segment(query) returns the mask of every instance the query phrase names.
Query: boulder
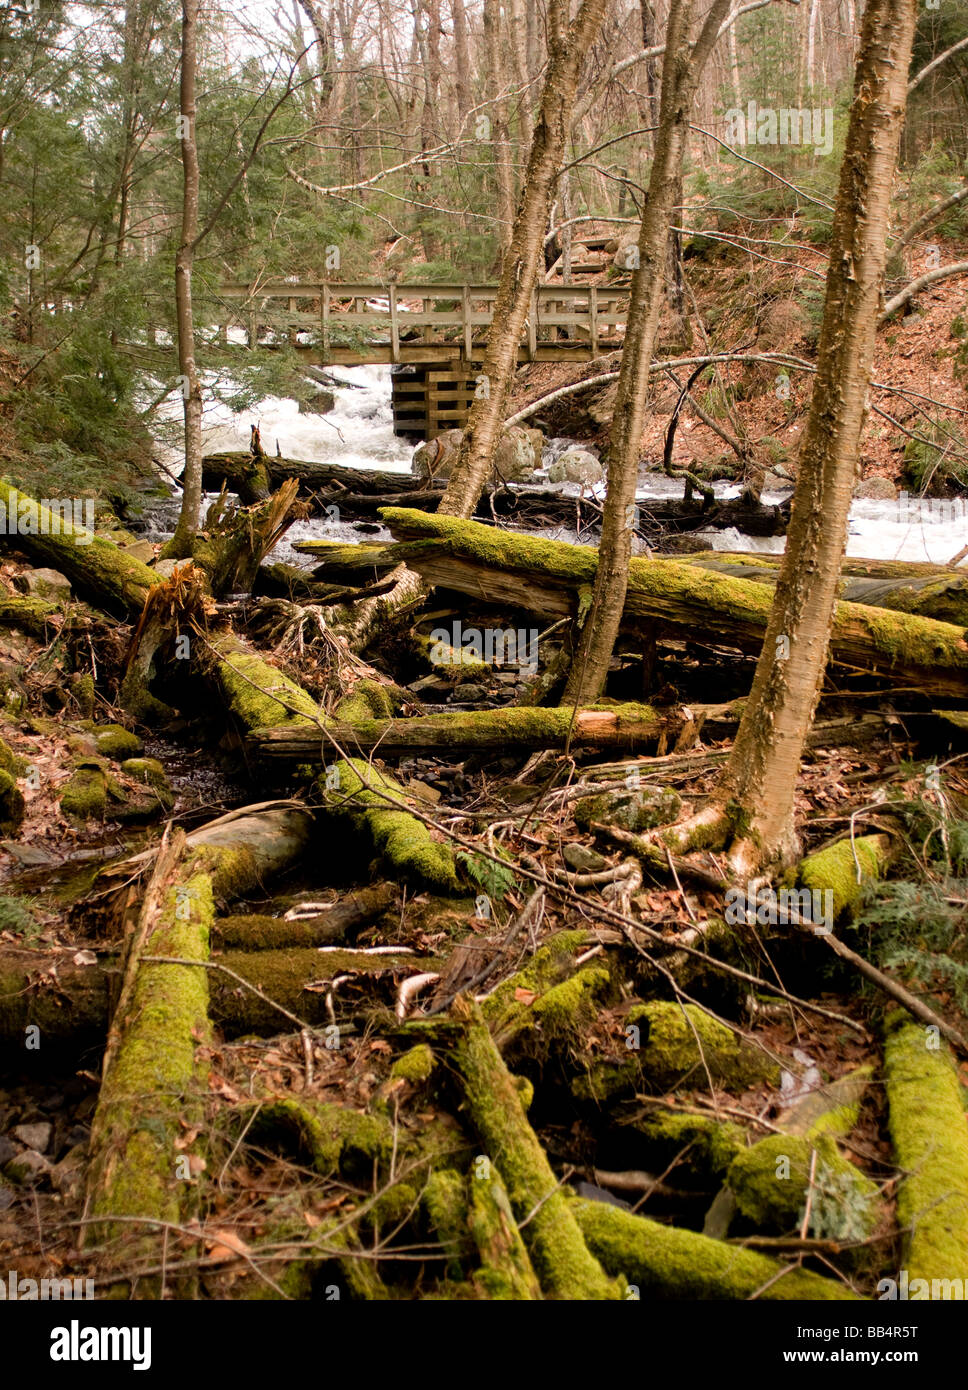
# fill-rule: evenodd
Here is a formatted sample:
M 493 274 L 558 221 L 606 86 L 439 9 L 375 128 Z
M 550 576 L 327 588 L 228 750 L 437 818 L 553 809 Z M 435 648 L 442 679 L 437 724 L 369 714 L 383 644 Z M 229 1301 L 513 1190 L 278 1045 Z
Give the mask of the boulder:
M 642 832 L 674 821 L 681 808 L 681 798 L 674 790 L 642 785 L 638 788 L 618 789 L 583 798 L 576 803 L 574 817 L 576 824 L 586 831 L 593 823 L 600 822 L 633 832 Z
M 873 476 L 862 480 L 855 486 L 853 494 L 855 499 L 864 500 L 881 500 L 892 501 L 897 498 L 897 490 L 892 480 L 879 476 Z
M 39 568 L 25 571 L 20 577 L 18 585 L 22 592 L 57 603 L 70 601 L 71 596 L 71 584 L 68 578 L 59 571 L 49 568 Z
M 519 426 L 512 426 L 504 431 L 498 444 L 495 456 L 495 476 L 491 481 L 528 482 L 541 464 L 543 436 L 540 430 Z M 434 439 L 418 445 L 412 458 L 412 469 L 415 477 L 421 481 L 431 478 L 441 481 L 447 481 L 455 464 L 464 433 L 457 428 L 443 432 Z
M 566 449 L 548 468 L 548 481 L 555 483 L 570 482 L 590 485 L 603 481 L 604 471 L 601 463 L 589 450 L 577 446 Z

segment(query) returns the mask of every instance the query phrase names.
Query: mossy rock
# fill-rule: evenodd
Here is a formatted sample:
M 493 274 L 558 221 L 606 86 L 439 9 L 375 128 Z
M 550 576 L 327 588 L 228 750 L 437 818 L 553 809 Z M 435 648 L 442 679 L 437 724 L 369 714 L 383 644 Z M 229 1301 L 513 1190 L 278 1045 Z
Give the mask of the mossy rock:
M 87 721 L 82 726 L 94 735 L 97 754 L 118 762 L 137 757 L 144 751 L 142 741 L 137 735 L 118 724 L 97 725 Z
M 687 1076 L 692 1084 L 705 1087 L 707 1069 L 715 1082 L 733 1090 L 743 1090 L 762 1083 L 779 1084 L 780 1066 L 763 1052 L 740 1039 L 727 1027 L 695 1005 L 655 1001 L 632 1006 L 626 1022 L 639 1028 L 639 1059 L 644 1077 L 655 1087 L 662 1090 L 672 1089 Z
M 103 766 L 93 760 L 79 763 L 60 793 L 60 806 L 64 814 L 81 822 L 105 818 L 107 806 L 107 775 Z
M 813 1171 L 810 1232 L 822 1238 L 837 1240 L 864 1240 L 871 1234 L 879 1219 L 878 1188 L 842 1155 L 829 1134 L 810 1138 L 794 1135 L 772 1135 L 740 1153 L 730 1165 L 727 1182 L 736 1200 L 737 1212 L 759 1231 L 784 1235 L 802 1225 L 815 1149 L 817 1156 Z
M 0 739 L 0 769 L 15 777 L 21 777 L 25 775 L 28 764 L 26 759 L 15 753 L 4 740 Z
M 681 809 L 681 798 L 674 790 L 654 787 L 641 787 L 633 789 L 618 789 L 579 799 L 574 808 L 575 823 L 586 831 L 593 822 L 600 822 L 634 832 L 646 831 L 675 821 Z
M 598 963 L 574 971 L 574 958 L 589 939 L 585 931 L 563 931 L 549 939 L 522 970 L 501 983 L 482 1005 L 482 1013 L 496 1041 L 502 1048 L 521 1035 L 527 1035 L 528 1052 L 542 1055 L 553 1042 L 576 1043 L 595 1015 L 599 999 L 611 986 L 609 971 Z
M 0 833 L 9 836 L 14 835 L 20 828 L 23 822 L 26 808 L 25 799 L 17 785 L 15 777 L 9 772 L 0 767 Z
M 171 787 L 163 765 L 156 759 L 145 757 L 133 757 L 124 760 L 121 764 L 121 771 L 134 780 L 153 788 L 162 796 L 171 799 Z

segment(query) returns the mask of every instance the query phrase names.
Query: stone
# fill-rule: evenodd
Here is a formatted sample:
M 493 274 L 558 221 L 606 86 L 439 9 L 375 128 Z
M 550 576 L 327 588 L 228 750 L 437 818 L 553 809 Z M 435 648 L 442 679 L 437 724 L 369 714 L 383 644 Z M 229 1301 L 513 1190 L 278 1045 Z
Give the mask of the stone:
M 41 1153 L 45 1153 L 49 1145 L 53 1128 L 51 1124 L 46 1122 L 21 1124 L 11 1130 L 12 1137 L 27 1147 Z
M 146 564 L 155 557 L 155 546 L 147 540 L 137 540 L 133 543 L 120 547 L 127 556 L 141 561 Z
M 465 683 L 455 686 L 452 695 L 452 701 L 460 703 L 477 703 L 487 698 L 489 692 L 484 685 L 473 683 Z
M 121 761 L 137 757 L 142 753 L 143 747 L 142 741 L 137 735 L 118 724 L 109 724 L 91 729 L 95 739 L 97 754 L 117 761 Z
M 161 792 L 170 792 L 170 786 L 168 778 L 163 766 L 158 760 L 146 757 L 136 757 L 127 759 L 121 763 L 121 771 L 136 780 L 152 787 Z
M 855 486 L 853 494 L 855 499 L 864 500 L 881 500 L 892 501 L 897 498 L 897 490 L 892 480 L 879 476 L 873 476 L 862 480 Z
M 0 1136 L 0 1169 L 20 1152 L 17 1147 L 7 1136 Z
M 52 1167 L 49 1174 L 51 1184 L 55 1190 L 69 1196 L 80 1191 L 83 1181 L 85 1168 L 86 1146 L 78 1144 L 72 1147 L 57 1164 Z
M 8 1162 L 4 1167 L 4 1174 L 13 1182 L 23 1186 L 34 1186 L 50 1173 L 51 1165 L 43 1155 L 32 1149 L 28 1149 Z
M 607 861 L 604 856 L 592 849 L 577 842 L 568 842 L 562 852 L 564 860 L 575 873 L 597 873 L 607 868 Z
M 333 410 L 336 402 L 335 394 L 332 390 L 322 389 L 307 402 L 300 400 L 298 404 L 298 414 L 325 414 Z
M 603 481 L 604 471 L 600 462 L 589 450 L 577 447 L 572 447 L 565 450 L 548 468 L 548 480 L 553 483 L 572 482 L 590 485 Z
M 50 568 L 40 568 L 25 571 L 21 578 L 21 586 L 25 592 L 31 595 L 54 602 L 65 602 L 70 600 L 72 592 L 70 580 L 60 572 Z

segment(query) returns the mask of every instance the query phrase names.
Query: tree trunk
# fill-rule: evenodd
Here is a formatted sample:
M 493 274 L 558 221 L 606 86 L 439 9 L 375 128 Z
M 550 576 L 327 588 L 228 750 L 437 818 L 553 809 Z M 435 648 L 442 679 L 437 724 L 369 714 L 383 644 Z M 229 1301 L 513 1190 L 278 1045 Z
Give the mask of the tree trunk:
M 835 213 L 827 289 L 815 384 L 804 436 L 785 554 L 752 692 L 718 795 L 723 809 L 729 802 L 732 825 L 743 825 L 730 853 L 734 867 L 743 871 L 775 856 L 788 861 L 798 853 L 793 824 L 793 801 L 803 745 L 814 714 L 829 646 L 860 441 L 866 415 L 879 303 L 882 292 L 890 192 L 904 111 L 915 15 L 913 0 L 870 0 L 864 16 L 853 101 Z
M 202 441 L 201 436 L 202 404 L 201 385 L 196 365 L 192 297 L 192 271 L 198 227 L 200 179 L 195 126 L 195 96 L 197 25 L 199 0 L 182 0 L 182 28 L 179 119 L 183 176 L 182 228 L 175 264 L 175 295 L 179 366 L 183 399 L 185 436 L 185 460 L 181 509 L 175 533 L 169 547 L 170 553 L 177 556 L 187 555 L 198 529 L 202 488 Z
M 511 240 L 514 210 L 513 180 L 511 167 L 509 131 L 506 100 L 501 94 L 503 85 L 500 40 L 500 0 L 484 0 L 483 15 L 487 86 L 495 167 L 499 245 L 502 255 L 506 252 Z
M 470 410 L 459 457 L 440 506 L 447 514 L 470 517 L 491 470 L 521 338 L 527 320 L 539 264 L 543 259 L 543 243 L 553 187 L 562 161 L 581 62 L 595 38 L 603 18 L 606 0 L 583 0 L 576 19 L 567 29 L 558 9 L 558 21 L 549 24 L 550 61 L 510 244 L 504 259 L 481 376 L 481 389 Z
M 679 186 L 693 99 L 701 75 L 729 6 L 729 0 L 714 0 L 693 48 L 688 38 L 695 0 L 673 0 L 667 27 L 658 130 L 646 206 L 638 243 L 638 265 L 634 277 L 608 452 L 608 487 L 592 603 L 564 696 L 575 703 L 591 703 L 602 693 L 624 606 L 635 523 L 639 451 L 651 361 L 662 306 L 670 219 Z

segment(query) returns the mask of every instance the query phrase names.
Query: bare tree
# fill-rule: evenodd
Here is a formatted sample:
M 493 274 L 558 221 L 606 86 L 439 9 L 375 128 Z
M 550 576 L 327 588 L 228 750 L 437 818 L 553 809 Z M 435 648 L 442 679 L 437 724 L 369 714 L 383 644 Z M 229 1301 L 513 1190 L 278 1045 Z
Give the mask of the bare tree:
M 566 699 L 581 703 L 596 699 L 603 689 L 624 606 L 635 523 L 635 491 L 650 365 L 663 301 L 670 221 L 681 186 L 681 172 L 694 94 L 729 7 L 729 0 L 713 0 L 694 46 L 689 43 L 689 32 L 695 11 L 695 0 L 672 0 L 666 36 L 658 129 L 646 205 L 640 232 L 624 346 L 608 448 L 608 485 L 593 598 L 567 685 Z
M 561 0 L 551 0 L 548 11 L 549 62 L 520 198 L 507 251 L 504 256 L 482 373 L 485 388 L 471 406 L 459 456 L 440 505 L 442 513 L 471 516 L 491 469 L 522 334 L 538 272 L 552 192 L 561 167 L 582 62 L 601 25 L 607 0 L 583 0 L 574 21 L 567 23 L 567 5 Z

